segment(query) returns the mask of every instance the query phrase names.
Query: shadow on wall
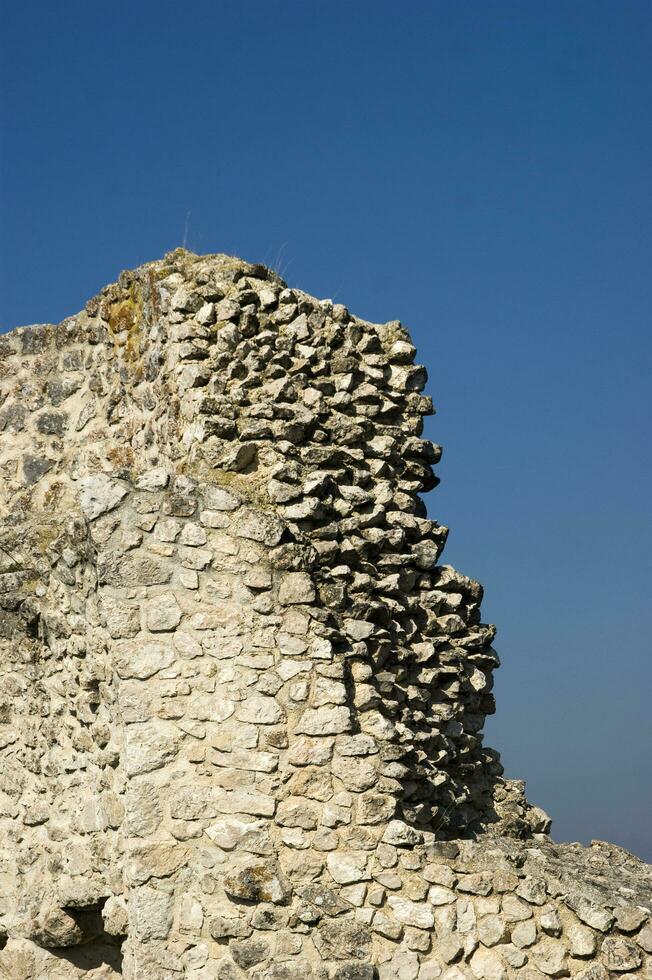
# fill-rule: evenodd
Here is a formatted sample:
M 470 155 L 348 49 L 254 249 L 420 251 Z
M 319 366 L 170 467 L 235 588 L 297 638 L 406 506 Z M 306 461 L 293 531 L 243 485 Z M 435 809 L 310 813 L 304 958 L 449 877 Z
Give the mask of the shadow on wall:
M 88 941 L 72 947 L 50 949 L 51 954 L 59 960 L 66 962 L 80 970 L 89 971 L 104 967 L 110 967 L 118 976 L 122 976 L 123 955 L 122 946 L 125 936 L 114 937 L 105 932 L 101 910 L 68 910 Z

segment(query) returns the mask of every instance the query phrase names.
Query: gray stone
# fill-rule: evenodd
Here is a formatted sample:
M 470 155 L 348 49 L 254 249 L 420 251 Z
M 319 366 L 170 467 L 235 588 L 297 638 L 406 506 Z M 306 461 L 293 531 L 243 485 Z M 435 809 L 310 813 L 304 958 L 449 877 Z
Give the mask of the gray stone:
M 284 524 L 273 515 L 265 512 L 248 508 L 243 508 L 234 527 L 235 532 L 237 536 L 259 542 L 271 547 L 279 543 L 284 532 Z

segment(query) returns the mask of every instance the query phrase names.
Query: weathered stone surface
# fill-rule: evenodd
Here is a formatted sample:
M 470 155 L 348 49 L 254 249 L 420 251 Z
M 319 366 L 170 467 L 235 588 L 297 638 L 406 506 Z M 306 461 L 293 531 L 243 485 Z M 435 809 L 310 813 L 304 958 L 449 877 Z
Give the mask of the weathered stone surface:
M 607 969 L 616 972 L 628 972 L 636 969 L 641 965 L 642 957 L 640 950 L 633 941 L 624 937 L 608 936 L 604 941 L 601 951 L 602 960 Z
M 351 730 L 351 723 L 349 710 L 345 707 L 324 707 L 319 709 L 309 709 L 305 711 L 300 721 L 297 731 L 309 735 L 318 736 L 333 735 Z
M 339 884 L 345 885 L 367 879 L 371 876 L 366 869 L 367 860 L 364 855 L 341 853 L 333 853 L 327 855 L 327 865 L 330 876 Z
M 569 928 L 567 936 L 571 955 L 577 957 L 588 957 L 594 955 L 597 947 L 595 932 L 583 925 L 575 924 Z
M 422 929 L 431 929 L 434 925 L 434 916 L 431 908 L 425 903 L 414 902 L 407 899 L 396 896 L 389 896 L 388 903 L 398 921 L 406 925 Z
M 46 948 L 64 948 L 79 945 L 83 940 L 83 933 L 76 921 L 65 909 L 53 907 L 42 912 L 39 916 L 31 931 L 30 935 L 33 941 Z
M 172 926 L 173 914 L 173 896 L 163 891 L 147 886 L 131 890 L 129 909 L 129 934 L 134 936 L 141 942 L 166 939 Z
M 258 903 L 263 902 L 271 902 L 275 904 L 285 904 L 289 899 L 292 890 L 289 882 L 278 870 L 272 862 L 262 862 L 248 865 L 244 868 L 226 874 L 224 880 L 224 887 L 227 894 L 236 898 Z
M 482 586 L 439 561 L 448 531 L 427 517 L 420 494 L 434 486 L 440 448 L 419 436 L 432 402 L 420 393 L 427 376 L 401 323 L 371 324 L 341 306 L 289 288 L 270 270 L 226 256 L 177 252 L 127 273 L 64 323 L 21 329 L 0 338 L 0 975 L 15 980 L 110 980 L 439 980 L 646 979 L 651 968 L 650 868 L 612 844 L 556 844 L 548 839 L 549 817 L 526 800 L 523 782 L 504 779 L 498 756 L 482 742 L 483 718 L 493 710 L 494 629 L 481 621 Z
M 182 612 L 178 602 L 173 594 L 164 594 L 153 599 L 146 605 L 146 620 L 147 628 L 152 632 L 167 632 L 174 631 L 181 621 L 182 617 Z
M 130 642 L 120 646 L 115 667 L 120 677 L 125 679 L 134 678 L 145 680 L 171 665 L 175 659 L 175 650 L 161 642 Z
M 94 520 L 103 514 L 117 507 L 128 493 L 128 489 L 102 473 L 80 479 L 79 503 L 88 520 Z

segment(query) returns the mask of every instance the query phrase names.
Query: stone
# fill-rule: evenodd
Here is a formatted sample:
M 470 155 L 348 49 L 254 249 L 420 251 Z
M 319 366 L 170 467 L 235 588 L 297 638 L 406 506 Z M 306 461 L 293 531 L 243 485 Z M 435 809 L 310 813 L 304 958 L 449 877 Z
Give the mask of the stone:
M 545 882 L 539 878 L 531 877 L 526 877 L 519 882 L 519 884 L 516 889 L 516 894 L 528 902 L 537 905 L 542 905 L 546 902 L 547 896 Z
M 116 896 L 112 896 L 107 899 L 102 910 L 102 918 L 105 932 L 110 936 L 123 937 L 127 935 L 128 925 L 128 911 L 124 900 Z
M 505 980 L 507 973 L 505 965 L 502 959 L 497 953 L 490 949 L 478 948 L 473 954 L 469 962 L 470 967 L 473 975 L 478 980 Z
M 107 599 L 103 604 L 103 610 L 109 635 L 113 639 L 134 638 L 140 631 L 140 609 L 136 606 L 131 606 L 113 599 Z
M 204 832 L 217 846 L 225 850 L 232 850 L 240 845 L 245 837 L 249 834 L 265 831 L 265 825 L 262 821 L 245 822 L 235 818 L 222 818 L 207 826 Z
M 152 878 L 168 878 L 186 864 L 190 853 L 187 848 L 179 844 L 160 843 L 162 844 L 143 844 L 132 848 L 126 867 L 126 876 L 129 884 L 145 884 Z
M 539 918 L 539 923 L 543 931 L 550 936 L 557 936 L 561 935 L 562 929 L 562 924 L 557 910 L 552 908 L 546 908 L 541 911 Z
M 305 573 L 301 572 L 288 572 L 282 577 L 279 588 L 279 602 L 283 605 L 310 603 L 315 599 L 315 590 L 311 577 Z
M 250 935 L 252 931 L 246 920 L 232 915 L 216 916 L 211 919 L 209 925 L 209 929 L 211 937 L 218 941 L 233 937 L 238 937 L 242 938 Z
M 465 950 L 459 936 L 455 933 L 450 934 L 442 937 L 438 937 L 436 944 L 437 953 L 444 963 L 449 964 L 459 959 Z
M 276 810 L 276 802 L 272 796 L 252 790 L 236 790 L 231 792 L 226 792 L 219 796 L 217 803 L 220 812 L 228 814 L 237 813 L 268 817 L 273 816 Z
M 571 955 L 577 957 L 588 957 L 594 955 L 597 947 L 595 933 L 587 927 L 579 924 L 572 924 L 567 931 L 567 938 Z
M 499 946 L 497 950 L 507 965 L 515 969 L 521 969 L 527 963 L 528 957 L 526 953 L 521 949 L 519 949 L 510 943 L 506 943 Z
M 206 544 L 208 539 L 205 531 L 200 525 L 189 522 L 183 526 L 179 540 L 181 544 L 190 547 L 199 547 Z
M 534 918 L 517 921 L 511 930 L 511 942 L 517 947 L 521 949 L 527 948 L 535 943 L 537 938 L 537 928 Z
M 83 478 L 79 482 L 79 500 L 81 508 L 88 520 L 92 521 L 117 507 L 127 495 L 127 488 L 103 474 L 95 474 L 95 475 Z
M 442 886 L 432 886 L 428 892 L 428 900 L 432 906 L 442 906 L 447 905 L 455 901 L 456 895 L 454 891 L 449 888 Z
M 290 883 L 279 871 L 273 862 L 268 861 L 247 865 L 246 867 L 228 872 L 224 878 L 224 888 L 227 894 L 235 898 L 258 903 L 263 902 L 271 902 L 275 904 L 286 904 L 293 892 Z
M 531 907 L 515 896 L 507 894 L 503 897 L 502 904 L 502 913 L 505 919 L 509 922 L 519 922 L 531 918 L 533 914 Z
M 441 967 L 437 961 L 429 961 L 421 965 L 418 974 L 418 980 L 439 980 L 443 972 Z M 452 970 L 446 972 L 450 974 L 449 980 L 464 980 L 464 976 L 458 969 L 455 975 Z
M 607 932 L 611 927 L 614 922 L 614 915 L 608 910 L 597 906 L 587 898 L 580 894 L 572 893 L 565 897 L 565 902 L 577 915 L 579 919 L 587 925 L 602 932 Z
M 251 509 L 243 508 L 235 526 L 235 532 L 237 536 L 259 542 L 271 547 L 279 543 L 283 534 L 284 526 L 280 520 L 271 514 Z
M 459 891 L 475 895 L 488 895 L 492 889 L 492 882 L 490 874 L 482 872 L 463 875 L 458 878 L 457 887 Z
M 134 481 L 137 489 L 150 492 L 165 489 L 169 481 L 169 474 L 166 468 L 162 467 L 157 467 L 146 471 Z
M 337 918 L 335 919 L 325 919 L 320 922 L 314 936 L 315 945 L 323 958 L 336 960 L 363 960 L 367 958 L 370 941 L 370 932 L 365 925 L 348 918 Z
M 229 943 L 229 949 L 232 956 L 237 965 L 242 969 L 248 970 L 267 959 L 270 954 L 270 945 L 266 940 L 253 938 L 246 940 L 231 940 Z
M 642 959 L 640 950 L 633 941 L 624 937 L 614 936 L 607 936 L 604 941 L 601 948 L 601 958 L 606 968 L 611 971 L 618 972 L 626 972 L 637 969 L 641 965 Z
M 550 938 L 544 938 L 532 947 L 530 955 L 537 968 L 547 976 L 556 977 L 564 975 L 567 971 L 567 948 L 562 941 Z
M 67 428 L 68 421 L 68 417 L 65 413 L 53 412 L 44 412 L 36 418 L 36 428 L 42 434 L 47 435 L 62 436 Z
M 608 980 L 609 975 L 607 971 L 601 963 L 596 961 L 590 965 L 574 974 L 574 977 L 578 978 L 578 980 Z
M 629 905 L 624 905 L 614 908 L 617 928 L 622 932 L 629 933 L 637 930 L 648 920 L 650 913 L 644 909 Z
M 345 707 L 324 707 L 317 709 L 307 709 L 303 714 L 297 727 L 297 731 L 304 734 L 314 736 L 334 735 L 349 731 L 351 727 L 351 722 L 349 709 Z
M 635 938 L 636 943 L 646 952 L 652 954 L 652 922 L 648 921 Z
M 163 810 L 158 798 L 156 785 L 143 779 L 136 781 L 131 781 L 127 789 L 125 800 L 125 817 L 126 829 L 129 834 L 139 837 L 148 837 L 154 835 L 163 818 Z
M 203 488 L 203 497 L 206 508 L 215 511 L 235 511 L 241 504 L 241 500 L 235 495 L 222 487 L 209 484 Z
M 284 800 L 279 804 L 276 816 L 276 821 L 279 825 L 294 828 L 300 828 L 306 830 L 313 830 L 317 827 L 319 819 L 317 807 L 313 804 L 300 798 L 297 799 L 289 798 Z
M 368 963 L 350 962 L 337 967 L 333 975 L 333 980 L 375 980 L 375 974 L 374 967 Z
M 273 697 L 261 697 L 255 696 L 248 698 L 236 707 L 236 715 L 240 721 L 251 722 L 264 725 L 272 725 L 277 724 L 283 720 L 285 716 L 283 710 Z
M 175 661 L 175 650 L 160 642 L 134 643 L 129 642 L 122 645 L 119 650 L 116 667 L 119 676 L 125 679 L 134 678 L 145 680 L 170 666 Z
M 127 739 L 125 753 L 125 763 L 126 771 L 129 776 L 134 776 L 153 771 L 159 769 L 174 758 L 180 741 L 180 736 L 170 725 L 162 722 L 150 722 L 134 726 Z
M 145 886 L 131 890 L 129 906 L 129 919 L 128 932 L 142 942 L 166 939 L 171 930 L 173 917 L 173 896 L 149 886 Z
M 489 914 L 479 918 L 477 922 L 477 928 L 479 941 L 486 947 L 492 947 L 504 942 L 508 939 L 508 931 L 505 923 L 498 914 Z
M 421 843 L 423 836 L 421 832 L 411 827 L 399 820 L 391 820 L 388 824 L 382 838 L 383 843 L 406 847 Z
M 64 948 L 78 945 L 83 942 L 84 936 L 77 922 L 69 912 L 61 908 L 51 907 L 40 914 L 30 933 L 31 937 L 37 944 L 47 948 Z
M 28 487 L 38 483 L 52 469 L 53 465 L 52 461 L 44 456 L 36 456 L 32 454 L 25 454 L 22 459 L 23 484 Z
M 342 885 L 346 885 L 356 882 L 370 879 L 370 875 L 366 869 L 366 858 L 362 855 L 350 854 L 338 852 L 328 854 L 326 860 L 328 871 L 333 880 Z
M 402 924 L 422 929 L 431 929 L 434 925 L 434 916 L 431 908 L 426 903 L 411 901 L 407 899 L 390 895 L 387 900 L 388 904 L 394 915 Z

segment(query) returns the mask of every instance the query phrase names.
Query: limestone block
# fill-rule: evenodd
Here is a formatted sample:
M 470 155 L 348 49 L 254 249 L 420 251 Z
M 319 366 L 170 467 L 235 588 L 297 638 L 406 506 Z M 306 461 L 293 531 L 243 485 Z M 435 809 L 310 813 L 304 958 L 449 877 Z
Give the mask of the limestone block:
M 626 972 L 637 969 L 641 965 L 642 959 L 640 951 L 632 940 L 617 936 L 607 936 L 604 941 L 601 950 L 601 957 L 607 969 L 616 972 Z
M 95 475 L 82 478 L 79 482 L 79 499 L 82 510 L 89 521 L 95 520 L 103 514 L 116 508 L 127 495 L 127 488 L 104 474 L 95 474 Z
M 126 746 L 124 756 L 125 768 L 128 776 L 134 776 L 153 771 L 159 769 L 175 757 L 181 740 L 181 735 L 172 725 L 162 722 L 151 722 L 132 726 L 126 739 Z
M 538 969 L 547 976 L 556 977 L 564 975 L 567 970 L 567 947 L 562 941 L 550 938 L 544 938 L 531 948 L 531 956 Z
M 577 957 L 588 957 L 594 955 L 597 947 L 595 933 L 587 927 L 582 925 L 574 924 L 568 929 L 567 938 L 571 955 Z
M 135 678 L 141 680 L 146 680 L 173 664 L 175 660 L 175 651 L 173 647 L 160 642 L 150 642 L 130 641 L 120 645 L 117 652 L 116 668 L 119 676 L 124 679 Z
M 370 876 L 366 866 L 367 862 L 364 855 L 344 852 L 328 854 L 326 863 L 331 878 L 339 884 L 346 885 L 357 882 L 368 880 Z
M 405 925 L 423 929 L 431 929 L 434 925 L 434 916 L 432 910 L 426 903 L 420 902 L 415 902 L 408 899 L 390 895 L 387 900 L 388 904 L 397 920 Z
M 319 736 L 334 735 L 349 731 L 351 727 L 350 713 L 348 707 L 324 707 L 317 709 L 307 709 L 303 714 L 297 728 L 297 732 L 313 736 Z
M 281 604 L 286 605 L 309 603 L 313 601 L 315 597 L 315 589 L 312 580 L 308 574 L 303 572 L 287 572 L 281 578 L 278 597 Z

